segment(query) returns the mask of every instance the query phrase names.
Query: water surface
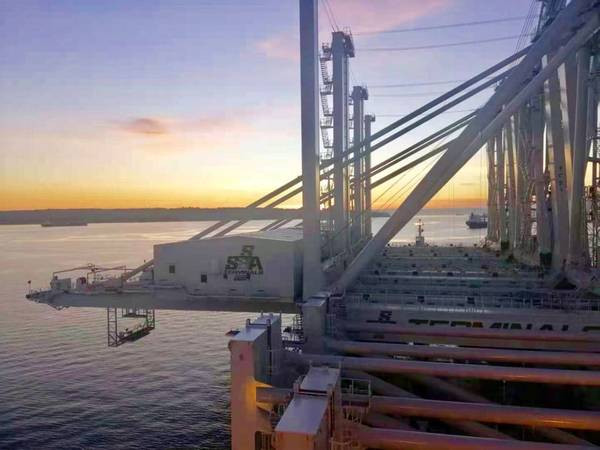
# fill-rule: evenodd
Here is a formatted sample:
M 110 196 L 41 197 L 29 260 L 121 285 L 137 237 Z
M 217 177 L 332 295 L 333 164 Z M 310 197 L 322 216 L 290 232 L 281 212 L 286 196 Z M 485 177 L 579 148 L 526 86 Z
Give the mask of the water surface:
M 239 313 L 157 311 L 157 327 L 150 335 L 139 341 L 116 348 L 106 348 L 106 310 L 90 308 L 70 308 L 60 311 L 23 299 L 30 279 L 33 287 L 46 287 L 52 271 L 71 268 L 90 262 L 106 266 L 125 265 L 132 267 L 152 257 L 152 244 L 182 240 L 209 226 L 212 222 L 177 222 L 167 223 L 91 224 L 85 227 L 0 226 L 0 448 L 121 449 L 184 448 L 229 449 L 229 417 L 228 398 L 229 366 L 226 331 L 239 326 L 252 314 Z M 483 238 L 484 230 L 467 230 L 464 224 L 468 211 L 426 211 L 419 215 L 424 221 L 426 239 L 432 243 L 474 243 Z M 411 223 L 395 237 L 395 241 L 410 242 L 414 240 L 415 226 Z M 267 222 L 248 223 L 243 231 L 257 230 Z M 387 219 L 375 218 L 373 228 L 376 232 Z

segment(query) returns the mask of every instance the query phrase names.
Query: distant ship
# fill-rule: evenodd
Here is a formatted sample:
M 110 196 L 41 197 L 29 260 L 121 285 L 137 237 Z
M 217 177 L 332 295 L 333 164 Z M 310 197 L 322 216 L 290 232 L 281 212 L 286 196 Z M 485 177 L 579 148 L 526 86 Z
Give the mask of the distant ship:
M 487 228 L 487 215 L 483 214 L 476 214 L 472 212 L 469 217 L 470 218 L 466 221 L 466 225 L 471 229 L 476 229 Z
M 75 226 L 85 226 L 89 225 L 85 222 L 81 221 L 72 221 L 58 222 L 48 221 L 40 224 L 43 227 L 54 227 Z

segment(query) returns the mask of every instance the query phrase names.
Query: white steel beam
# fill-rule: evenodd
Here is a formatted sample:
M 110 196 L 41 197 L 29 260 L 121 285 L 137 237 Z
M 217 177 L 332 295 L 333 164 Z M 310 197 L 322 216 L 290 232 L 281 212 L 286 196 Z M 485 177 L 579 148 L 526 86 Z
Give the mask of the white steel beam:
M 534 188 L 536 203 L 536 235 L 540 264 L 544 267 L 550 266 L 552 257 L 552 249 L 548 208 L 546 197 L 547 193 L 547 188 L 546 175 L 544 169 L 544 120 L 542 91 L 531 99 L 531 118 L 532 140 L 532 157 Z
M 371 126 L 375 119 L 375 115 L 366 115 L 364 124 L 365 142 L 364 150 L 365 156 L 365 175 L 364 179 L 365 201 L 365 235 L 367 239 L 371 237 L 372 231 L 372 218 L 371 214 L 372 208 L 371 176 L 371 151 L 370 146 Z
M 533 178 L 532 171 L 532 140 L 531 103 L 523 106 L 519 112 L 513 119 L 512 136 L 514 160 L 515 191 L 514 229 L 515 237 L 514 246 L 520 251 L 524 250 L 529 253 L 534 249 L 532 245 L 531 234 L 531 226 L 532 222 L 531 218 L 532 183 Z
M 600 236 L 600 220 L 598 212 L 598 190 L 600 182 L 599 175 L 600 158 L 598 158 L 598 92 L 600 91 L 598 82 L 600 78 L 598 75 L 599 71 L 599 55 L 596 51 L 592 58 L 591 73 L 593 74 L 588 84 L 588 113 L 587 122 L 588 138 L 590 142 L 589 156 L 597 160 L 591 163 L 591 184 L 589 193 L 590 195 L 590 212 L 589 216 L 590 221 L 589 228 L 587 235 L 588 240 L 586 244 L 589 250 L 590 266 L 596 268 L 600 266 L 600 246 L 598 240 Z
M 300 0 L 300 29 L 301 117 L 302 173 L 303 181 L 302 186 L 303 210 L 302 214 L 303 240 L 303 298 L 308 298 L 319 290 L 322 286 L 323 278 L 321 265 L 320 206 L 319 116 L 318 32 L 318 0 Z
M 505 149 L 502 130 L 501 128 L 496 136 L 495 140 L 497 164 L 496 170 L 497 176 L 497 185 L 496 198 L 497 204 L 499 237 L 501 250 L 506 250 L 508 247 L 508 235 L 506 211 L 505 184 Z
M 568 175 L 570 171 L 567 166 L 571 166 L 570 153 L 565 152 L 569 144 L 565 145 L 565 141 L 568 137 L 568 129 L 563 128 L 564 123 L 568 123 L 566 110 L 563 110 L 561 103 L 561 88 L 559 75 L 556 71 L 548 79 L 545 84 L 546 143 L 547 147 L 547 165 L 550 178 L 552 210 L 553 249 L 552 267 L 557 270 L 564 268 L 568 252 L 569 238 L 569 198 Z
M 333 129 L 334 165 L 333 171 L 334 185 L 334 202 L 333 209 L 334 231 L 334 252 L 338 254 L 348 250 L 349 238 L 347 204 L 348 192 L 348 178 L 343 159 L 347 152 L 348 134 L 348 86 L 347 73 L 348 57 L 346 49 L 347 43 L 347 36 L 343 31 L 332 32 L 333 83 Z
M 353 210 L 352 239 L 354 243 L 362 239 L 364 234 L 364 227 L 365 217 L 363 212 L 364 208 L 364 196 L 362 180 L 364 162 L 363 157 L 364 152 L 361 145 L 364 139 L 364 101 L 369 98 L 367 91 L 364 87 L 358 86 L 354 86 L 352 93 L 353 105 L 353 140 L 354 144 L 353 165 L 354 169 L 353 180 Z
M 566 119 L 564 125 L 565 131 L 568 131 L 568 150 L 571 151 L 574 140 L 574 135 L 576 107 L 577 73 L 577 65 L 576 54 L 574 53 L 567 58 L 559 70 L 559 74 L 561 85 L 561 102 L 563 109 L 566 113 L 564 119 Z
M 584 189 L 589 145 L 587 137 L 588 107 L 588 80 L 590 73 L 590 48 L 586 45 L 581 48 L 577 54 L 577 77 L 573 153 L 573 179 L 571 192 L 570 227 L 569 255 L 568 260 L 570 267 L 581 268 L 588 264 L 588 250 L 585 237 L 587 232 L 586 227 Z
M 507 176 L 508 208 L 508 238 L 511 249 L 516 247 L 518 241 L 517 220 L 517 193 L 516 170 L 516 160 L 513 128 L 513 121 L 516 116 L 508 120 L 505 126 L 504 135 L 506 145 L 507 165 L 508 172 Z
M 488 181 L 488 217 L 487 240 L 494 242 L 497 242 L 499 238 L 497 219 L 498 213 L 497 209 L 496 180 L 496 162 L 495 139 L 490 139 L 487 144 L 486 149 L 487 153 L 488 167 L 487 175 Z

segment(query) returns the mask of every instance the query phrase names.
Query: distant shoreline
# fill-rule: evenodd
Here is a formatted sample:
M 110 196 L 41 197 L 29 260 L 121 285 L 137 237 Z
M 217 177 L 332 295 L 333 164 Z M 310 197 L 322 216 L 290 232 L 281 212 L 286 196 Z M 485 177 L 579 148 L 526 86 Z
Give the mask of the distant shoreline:
M 260 220 L 301 219 L 301 211 L 297 209 L 259 208 L 133 208 L 131 209 L 58 209 L 11 211 L 0 211 L 0 225 L 33 225 L 45 223 L 65 223 L 74 222 L 97 223 L 141 223 L 164 222 L 205 221 L 238 220 Z M 389 213 L 382 211 L 373 211 L 373 217 L 389 217 Z

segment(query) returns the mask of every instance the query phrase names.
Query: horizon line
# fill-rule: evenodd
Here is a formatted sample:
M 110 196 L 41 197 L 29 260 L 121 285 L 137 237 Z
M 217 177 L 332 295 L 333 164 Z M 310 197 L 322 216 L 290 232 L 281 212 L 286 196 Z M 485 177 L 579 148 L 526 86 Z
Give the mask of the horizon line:
M 90 211 L 88 210 L 103 211 L 146 210 L 176 210 L 187 209 L 210 210 L 233 210 L 238 209 L 242 210 L 246 209 L 263 210 L 275 210 L 298 211 L 302 208 L 286 207 L 275 207 L 271 208 L 263 207 L 232 206 L 214 207 L 186 206 L 168 207 L 154 206 L 152 207 L 103 207 L 55 208 L 21 209 L 9 209 L 11 210 L 0 209 L 0 213 L 35 212 L 60 211 Z M 488 205 L 478 206 L 425 206 L 423 209 L 485 209 Z M 397 209 L 396 206 L 391 208 L 372 208 L 372 211 L 392 211 Z

